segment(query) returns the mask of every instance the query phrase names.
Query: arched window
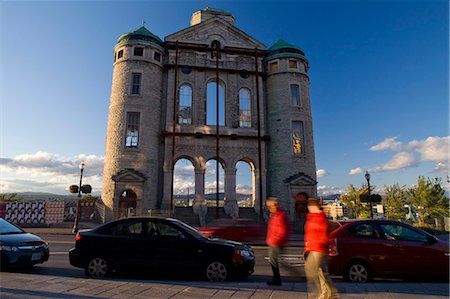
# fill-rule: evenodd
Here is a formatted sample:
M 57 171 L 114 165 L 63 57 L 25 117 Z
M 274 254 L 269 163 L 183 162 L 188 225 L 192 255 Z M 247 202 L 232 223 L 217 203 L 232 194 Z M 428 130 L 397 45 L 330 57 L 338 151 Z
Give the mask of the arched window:
M 212 51 L 211 52 L 211 58 L 215 58 L 216 56 L 216 52 L 221 49 L 221 45 L 220 41 L 214 40 L 211 44 Z M 221 58 L 221 54 L 219 52 L 219 58 L 218 56 L 219 60 Z
M 218 97 L 218 107 L 219 117 L 217 121 L 217 83 L 214 81 L 207 83 L 207 90 L 206 113 L 206 125 L 216 125 L 217 123 L 222 126 L 226 125 L 224 121 L 225 117 L 225 104 L 224 89 L 223 85 L 219 82 L 218 92 L 219 90 Z
M 192 122 L 192 88 L 188 85 L 185 84 L 180 87 L 179 98 L 178 124 L 191 124 Z
M 246 88 L 242 88 L 239 92 L 239 126 L 242 127 L 251 127 L 251 110 L 250 91 Z

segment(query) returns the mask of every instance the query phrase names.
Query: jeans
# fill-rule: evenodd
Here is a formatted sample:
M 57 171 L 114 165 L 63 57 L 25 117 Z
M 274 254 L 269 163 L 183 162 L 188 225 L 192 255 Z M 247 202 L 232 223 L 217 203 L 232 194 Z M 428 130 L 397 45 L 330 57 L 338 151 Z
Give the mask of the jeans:
M 308 286 L 308 293 L 311 298 L 329 299 L 333 298 L 337 298 L 337 289 L 333 285 L 329 276 L 328 269 L 328 257 L 327 253 L 317 252 L 309 252 L 305 264 L 305 273 L 307 278 Z

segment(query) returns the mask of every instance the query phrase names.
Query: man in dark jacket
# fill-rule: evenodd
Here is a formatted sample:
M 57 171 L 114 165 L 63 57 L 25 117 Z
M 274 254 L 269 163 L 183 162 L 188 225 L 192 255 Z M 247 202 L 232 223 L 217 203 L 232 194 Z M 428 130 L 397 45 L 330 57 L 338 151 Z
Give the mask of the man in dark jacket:
M 305 264 L 305 272 L 308 284 L 308 293 L 312 295 L 312 298 L 327 299 L 333 299 L 338 298 L 337 290 L 332 284 L 328 271 L 328 255 L 329 247 L 328 222 L 324 213 L 321 209 L 318 200 L 314 198 L 309 198 L 307 203 L 308 207 L 308 213 L 306 217 L 305 230 L 304 234 L 306 263 Z
M 273 274 L 273 278 L 266 283 L 269 285 L 275 285 L 279 286 L 282 285 L 279 267 L 279 256 L 284 247 L 288 245 L 288 243 L 290 232 L 290 228 L 289 221 L 285 212 L 281 209 L 280 204 L 278 198 L 274 197 L 269 197 L 266 202 L 267 207 L 270 213 L 270 218 L 268 223 L 266 243 L 268 244 L 269 248 L 269 261 L 271 265 Z

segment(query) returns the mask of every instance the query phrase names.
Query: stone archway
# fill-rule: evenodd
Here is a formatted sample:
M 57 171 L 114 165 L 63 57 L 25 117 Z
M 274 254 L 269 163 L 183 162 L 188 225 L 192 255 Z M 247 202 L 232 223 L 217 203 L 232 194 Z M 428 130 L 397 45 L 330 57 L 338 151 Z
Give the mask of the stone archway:
M 129 189 L 127 189 L 122 192 L 119 198 L 119 210 L 118 212 L 119 218 L 127 217 L 136 214 L 136 205 L 137 197 L 135 192 Z

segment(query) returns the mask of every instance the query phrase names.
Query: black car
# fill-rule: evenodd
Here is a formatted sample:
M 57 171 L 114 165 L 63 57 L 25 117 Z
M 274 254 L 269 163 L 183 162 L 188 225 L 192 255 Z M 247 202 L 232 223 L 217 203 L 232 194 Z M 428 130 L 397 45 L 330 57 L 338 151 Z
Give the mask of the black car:
M 167 272 L 178 273 L 197 273 L 212 281 L 222 281 L 232 277 L 236 278 L 249 276 L 253 273 L 255 261 L 254 253 L 250 246 L 232 241 L 208 238 L 189 225 L 177 219 L 153 217 L 133 217 L 110 222 L 91 230 L 82 230 L 77 233 L 75 247 L 69 251 L 70 264 L 76 267 L 84 268 L 86 275 L 97 278 L 101 278 L 115 270 L 134 269 L 151 269 L 153 273 Z
M 49 258 L 49 248 L 47 243 L 39 237 L 35 235 L 26 232 L 19 227 L 11 223 L 4 219 L 0 218 L 0 243 L 1 265 L 2 269 L 14 267 L 30 267 L 36 264 L 46 262 Z

